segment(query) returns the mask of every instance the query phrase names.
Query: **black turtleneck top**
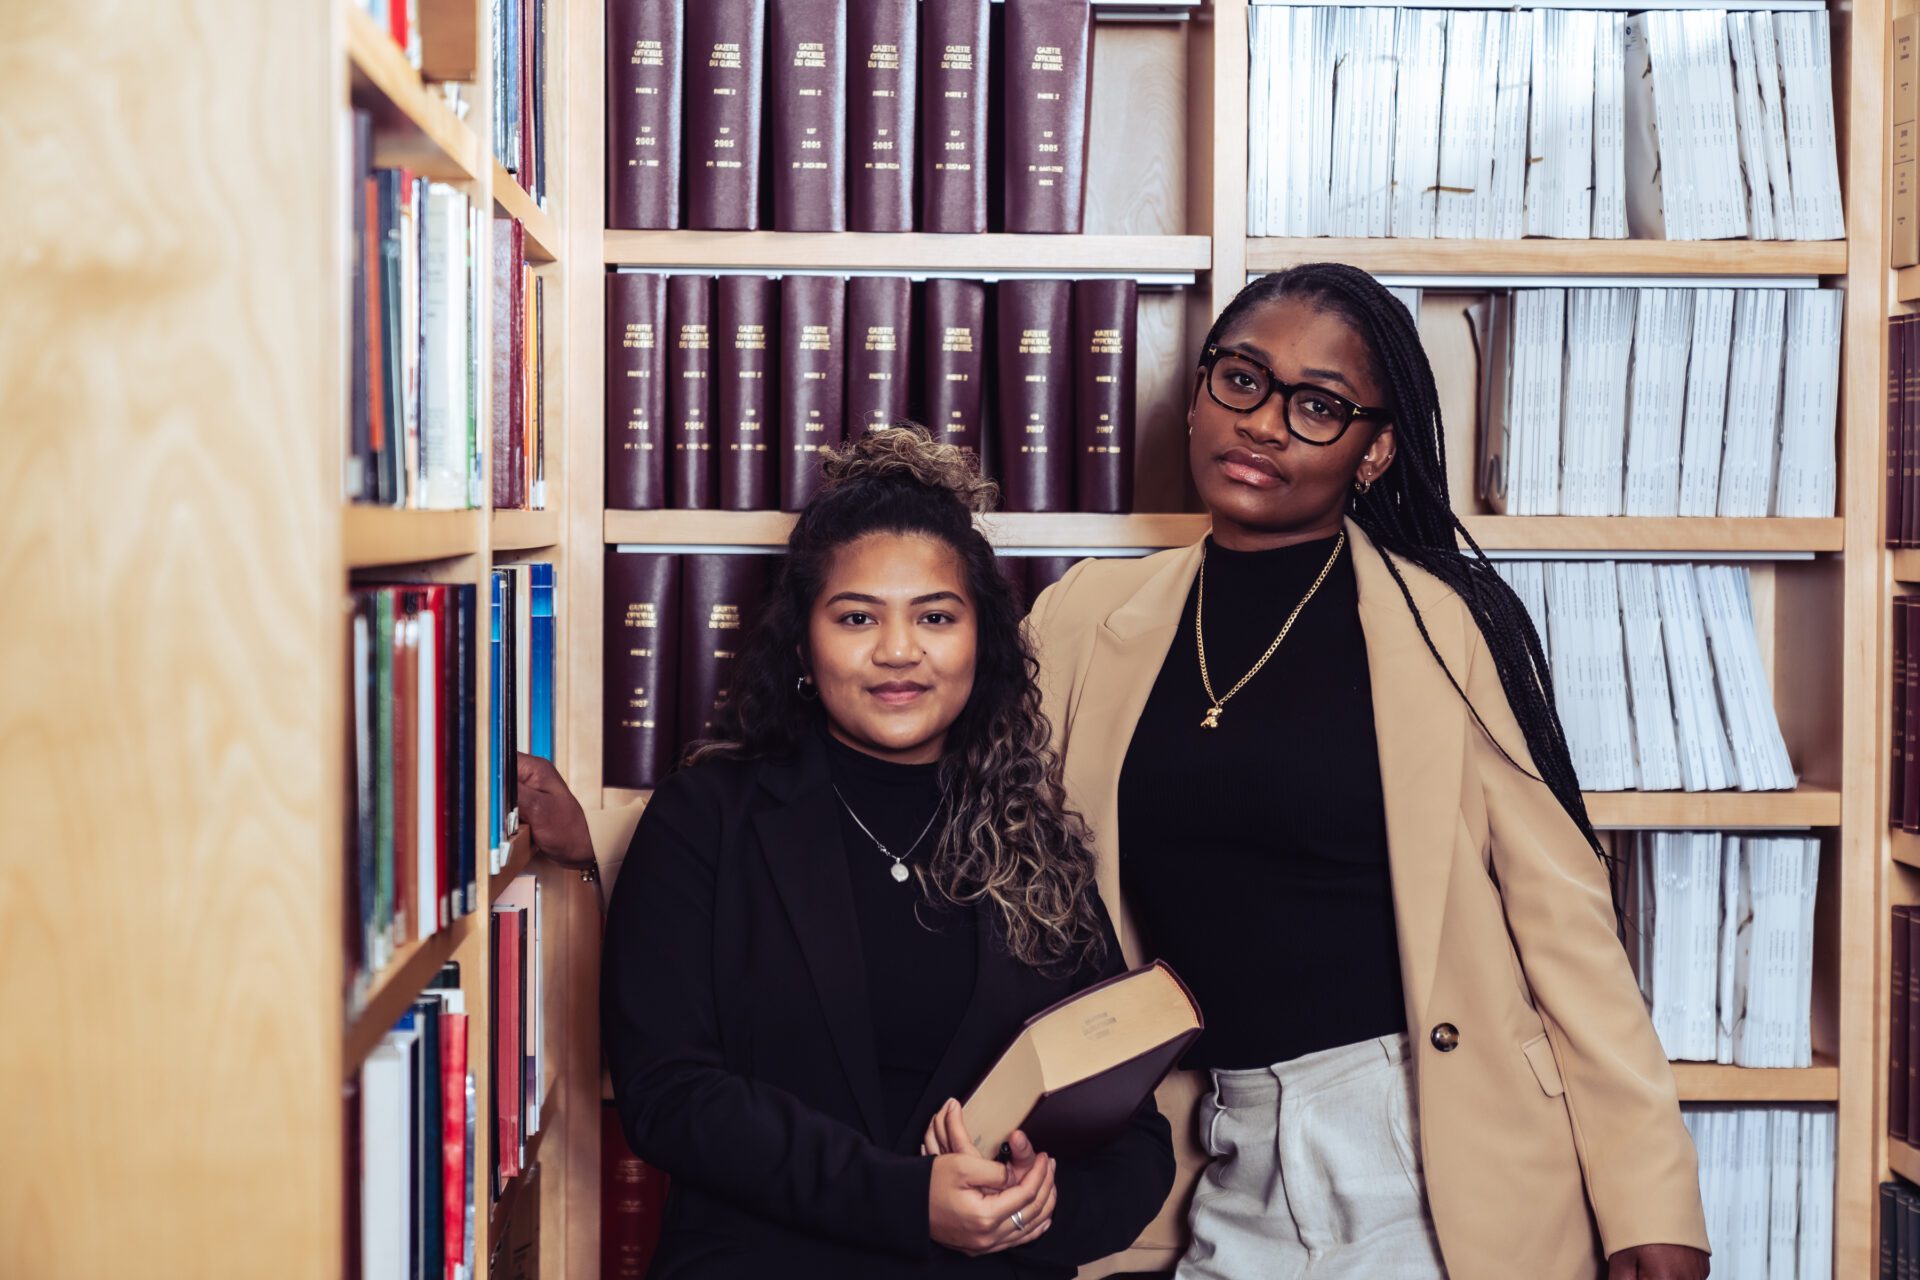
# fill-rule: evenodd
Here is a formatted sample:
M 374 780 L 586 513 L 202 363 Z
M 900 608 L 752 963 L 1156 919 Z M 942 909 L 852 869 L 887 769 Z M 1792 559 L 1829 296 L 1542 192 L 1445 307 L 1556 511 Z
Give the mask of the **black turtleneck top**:
M 890 1134 L 902 1132 L 950 1044 L 973 992 L 977 954 L 975 913 L 930 898 L 917 873 L 902 883 L 892 879 L 892 860 L 877 849 L 873 836 L 904 857 L 910 872 L 926 867 L 940 833 L 927 827 L 941 801 L 937 764 L 905 765 L 882 760 L 839 742 L 824 730 L 832 780 L 842 797 L 840 830 L 864 959 L 884 1110 Z M 853 812 L 872 830 L 871 838 L 852 817 Z
M 1194 641 L 1197 581 L 1130 743 L 1119 785 L 1119 849 L 1123 891 L 1150 954 L 1165 958 L 1194 992 L 1208 1025 L 1184 1061 L 1189 1068 L 1255 1068 L 1406 1029 L 1370 681 L 1350 543 L 1271 660 L 1227 703 L 1216 729 L 1201 727 L 1208 708 Z M 1223 696 L 1260 657 L 1328 559 L 1335 538 L 1270 551 L 1238 553 L 1207 544 L 1205 642 L 1213 688 Z

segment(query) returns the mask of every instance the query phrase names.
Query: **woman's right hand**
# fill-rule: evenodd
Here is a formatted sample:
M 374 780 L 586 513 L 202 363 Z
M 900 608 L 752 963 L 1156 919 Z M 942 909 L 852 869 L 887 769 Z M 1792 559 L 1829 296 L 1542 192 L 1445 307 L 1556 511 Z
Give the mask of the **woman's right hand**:
M 528 827 L 535 853 L 577 871 L 595 866 L 592 842 L 584 811 L 553 765 L 546 759 L 520 752 L 516 763 L 519 788 L 519 813 L 522 825 Z
M 1009 1167 L 974 1155 L 952 1153 L 935 1156 L 929 1193 L 930 1235 L 934 1241 L 974 1258 L 1023 1245 L 1045 1233 L 1051 1225 L 1051 1216 L 1056 1198 L 1053 1161 L 1044 1157 L 1032 1163 L 1025 1176 L 1009 1184 Z M 1014 1224 L 1013 1214 L 1020 1213 L 1021 1224 Z

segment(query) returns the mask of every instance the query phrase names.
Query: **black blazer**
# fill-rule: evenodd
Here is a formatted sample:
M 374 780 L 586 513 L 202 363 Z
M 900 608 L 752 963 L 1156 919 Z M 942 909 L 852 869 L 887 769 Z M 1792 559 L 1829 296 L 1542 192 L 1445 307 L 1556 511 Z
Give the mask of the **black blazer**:
M 1058 1160 L 1055 1224 L 1037 1243 L 974 1260 L 931 1243 L 927 1230 L 931 1159 L 917 1154 L 927 1122 L 948 1096 L 964 1097 L 1029 1015 L 1125 966 L 1108 921 L 1106 963 L 1063 980 L 1044 977 L 1004 953 L 987 909 L 976 910 L 978 968 L 971 1002 L 906 1131 L 883 1133 L 882 1101 L 859 937 L 823 744 L 808 741 L 791 761 L 698 764 L 673 774 L 657 789 L 638 826 L 608 911 L 602 981 L 603 1034 L 621 1121 L 636 1154 L 672 1178 L 664 1230 L 650 1277 L 1012 1277 L 1067 1276 L 1078 1265 L 1126 1247 L 1159 1210 L 1171 1187 L 1174 1166 L 1168 1125 L 1148 1098 L 1123 1136 L 1095 1156 Z

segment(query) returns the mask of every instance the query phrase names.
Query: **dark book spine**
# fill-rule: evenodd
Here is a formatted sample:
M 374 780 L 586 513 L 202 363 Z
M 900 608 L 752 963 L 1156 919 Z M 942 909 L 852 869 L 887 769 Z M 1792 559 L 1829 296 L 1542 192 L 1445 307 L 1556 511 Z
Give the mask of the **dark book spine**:
M 715 507 L 712 414 L 713 385 L 712 368 L 712 280 L 707 276 L 675 275 L 668 279 L 668 313 L 671 344 L 668 356 L 669 491 L 672 507 L 690 510 Z
M 610 547 L 606 556 L 604 609 L 605 721 L 603 772 L 608 786 L 651 789 L 671 768 L 676 737 L 676 700 L 678 641 L 679 560 L 671 554 L 623 553 Z
M 917 64 L 917 0 L 849 0 L 848 148 L 849 156 L 849 226 L 855 231 L 902 232 L 912 231 Z
M 1905 808 L 1906 759 L 1914 744 L 1907 741 L 1905 713 L 1908 693 L 1905 673 L 1908 662 L 1906 615 L 1909 597 L 1895 597 L 1894 602 L 1894 618 L 1891 630 L 1891 650 L 1890 681 L 1892 696 L 1890 768 L 1889 783 L 1889 821 L 1898 827 L 1903 821 Z
M 1028 583 L 1030 594 L 1029 606 L 1049 587 L 1060 581 L 1064 576 L 1083 557 L 1073 556 L 1035 556 L 1029 558 Z
M 698 0 L 686 13 L 686 169 L 689 226 L 696 229 L 758 230 L 759 226 L 763 64 L 766 29 L 765 0 Z
M 1007 117 L 1004 149 L 1005 225 L 1009 233 L 1080 233 L 1083 225 L 1088 102 L 1091 62 L 1091 13 L 1089 0 L 1007 0 Z
M 742 646 L 758 617 L 765 587 L 768 557 L 756 554 L 699 553 L 682 556 L 681 614 L 682 618 L 679 724 L 682 750 L 693 741 L 717 737 Z
M 602 1104 L 601 1280 L 645 1280 L 661 1235 L 668 1187 L 668 1176 L 646 1164 L 631 1152 L 614 1103 Z
M 723 276 L 718 280 L 717 331 L 715 449 L 719 480 L 719 506 L 726 510 L 766 510 L 774 507 L 774 477 L 776 472 L 774 399 L 779 325 L 778 285 L 773 279 L 756 276 Z
M 854 277 L 847 284 L 846 424 L 850 438 L 870 429 L 900 422 L 908 417 L 912 287 L 905 277 Z
M 941 441 L 982 453 L 986 332 L 986 285 L 976 281 L 934 278 L 922 285 L 923 311 L 922 335 L 925 426 Z
M 666 441 L 668 374 L 668 315 L 666 278 L 660 275 L 616 273 L 608 275 L 606 338 L 606 455 L 608 508 L 619 510 L 657 509 L 666 506 Z
M 1907 1090 L 1908 984 L 1910 980 L 1906 942 L 1912 907 L 1895 907 L 1891 913 L 1890 980 L 1889 1010 L 1890 1020 L 1888 1079 L 1888 1132 L 1895 1140 L 1908 1141 L 1911 1122 Z
M 1014 512 L 1063 512 L 1072 510 L 1073 449 L 1071 325 L 1072 281 L 1027 279 L 1002 281 L 997 287 L 997 370 L 999 377 L 997 475 L 1002 487 L 1002 510 Z
M 922 174 L 921 229 L 945 233 L 981 233 L 987 231 L 989 0 L 921 0 L 921 133 L 919 149 Z
M 1920 979 L 1920 948 L 1920 910 L 1909 909 L 1907 921 L 1907 977 L 1905 1001 L 1907 1006 L 1907 1031 L 1905 1049 L 1908 1130 L 1911 1138 L 1916 1116 L 1920 1116 L 1920 1098 Z
M 1030 583 L 1029 562 L 1032 557 L 995 553 L 995 564 L 1000 576 L 1006 583 L 1012 594 L 1018 613 L 1023 615 L 1031 608 L 1032 598 Z
M 1910 325 L 1906 316 L 1895 316 L 1889 321 L 1886 402 L 1885 522 L 1885 542 L 1889 548 L 1900 546 L 1899 532 L 1902 526 L 1900 473 L 1901 439 L 1901 403 L 1906 352 L 1906 333 Z
M 1078 280 L 1073 287 L 1076 490 L 1079 511 L 1100 513 L 1124 513 L 1132 511 L 1135 452 L 1137 285 L 1133 279 Z
M 348 185 L 348 216 L 353 238 L 350 256 L 349 325 L 352 357 L 350 364 L 350 436 L 346 485 L 348 501 L 367 501 L 373 497 L 372 466 L 371 353 L 369 343 L 368 285 L 370 277 L 369 238 L 370 209 L 366 191 L 372 164 L 373 129 L 370 111 L 356 110 L 352 113 L 353 139 L 353 179 Z
M 847 0 L 774 0 L 769 24 L 770 114 L 772 118 L 772 175 L 775 229 L 783 231 L 845 231 L 846 223 Z
M 456 763 L 457 783 L 455 828 L 456 850 L 456 898 L 461 916 L 475 911 L 478 832 L 476 821 L 477 709 L 474 691 L 478 668 L 477 629 L 477 589 L 472 583 L 454 586 L 455 648 Z
M 1903 596 L 1902 607 L 1896 616 L 1903 619 L 1905 632 L 1904 661 L 1893 675 L 1901 687 L 1904 750 L 1902 765 L 1904 777 L 1901 787 L 1903 803 L 1899 826 L 1908 832 L 1920 831 L 1920 605 Z
M 840 444 L 844 438 L 845 282 L 838 276 L 787 276 L 781 282 L 782 393 L 780 399 L 780 473 L 782 510 L 797 511 L 817 492 L 823 479 L 820 454 L 823 448 Z
M 607 175 L 609 227 L 628 229 L 674 229 L 679 227 L 682 72 L 684 23 L 683 0 L 608 0 L 606 13 L 608 62 Z

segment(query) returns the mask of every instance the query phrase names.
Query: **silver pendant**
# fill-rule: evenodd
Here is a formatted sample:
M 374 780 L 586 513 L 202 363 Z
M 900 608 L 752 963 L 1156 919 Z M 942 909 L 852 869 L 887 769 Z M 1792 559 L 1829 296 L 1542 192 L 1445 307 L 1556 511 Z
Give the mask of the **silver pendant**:
M 895 862 L 891 869 L 891 876 L 896 882 L 905 883 L 909 878 L 909 872 L 903 862 Z

